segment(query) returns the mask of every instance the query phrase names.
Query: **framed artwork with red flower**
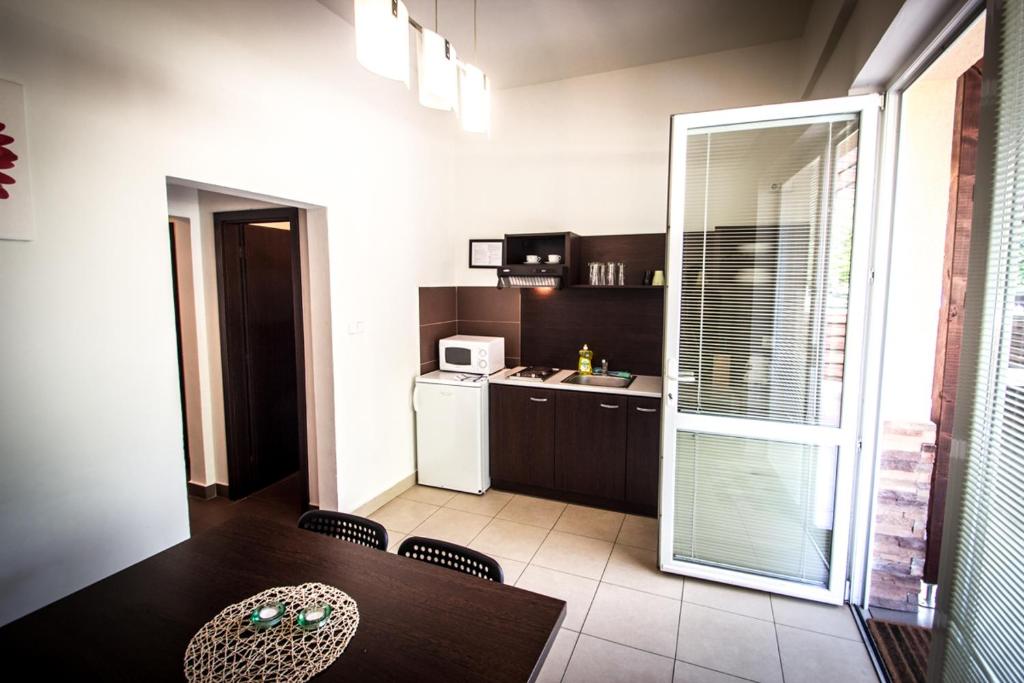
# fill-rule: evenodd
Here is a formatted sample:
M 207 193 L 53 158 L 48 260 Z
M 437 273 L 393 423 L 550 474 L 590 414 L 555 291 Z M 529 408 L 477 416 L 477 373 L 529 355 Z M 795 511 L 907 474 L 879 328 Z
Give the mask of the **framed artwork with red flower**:
M 25 106 L 23 85 L 0 79 L 0 239 L 19 240 L 32 240 L 35 234 L 29 167 Z

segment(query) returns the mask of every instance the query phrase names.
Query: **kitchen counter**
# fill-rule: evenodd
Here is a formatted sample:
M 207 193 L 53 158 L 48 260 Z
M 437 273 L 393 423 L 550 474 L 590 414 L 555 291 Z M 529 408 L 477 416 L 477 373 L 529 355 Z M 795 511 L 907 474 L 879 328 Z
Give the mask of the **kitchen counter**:
M 527 366 L 519 366 L 500 371 L 490 376 L 488 381 L 492 384 L 564 390 L 580 392 L 600 393 L 651 398 L 662 398 L 663 377 L 655 376 L 637 375 L 633 382 L 626 388 L 620 388 L 567 384 L 561 382 L 576 372 L 572 369 L 561 370 L 543 382 L 518 380 L 509 378 L 510 375 L 522 369 Z

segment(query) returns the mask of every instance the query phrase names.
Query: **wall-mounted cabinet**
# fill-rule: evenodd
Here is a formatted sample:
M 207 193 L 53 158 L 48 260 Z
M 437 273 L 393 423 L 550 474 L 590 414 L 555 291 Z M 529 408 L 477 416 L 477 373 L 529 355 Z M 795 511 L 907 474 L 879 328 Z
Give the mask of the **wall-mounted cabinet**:
M 645 284 L 644 275 L 658 270 L 665 271 L 666 249 L 666 233 L 587 236 L 582 237 L 570 232 L 556 233 L 529 233 L 504 235 L 504 262 L 498 270 L 498 287 L 568 287 L 586 289 L 640 289 L 657 290 L 663 287 Z M 591 284 L 589 267 L 591 263 L 614 264 L 624 270 L 622 284 L 603 284 Z

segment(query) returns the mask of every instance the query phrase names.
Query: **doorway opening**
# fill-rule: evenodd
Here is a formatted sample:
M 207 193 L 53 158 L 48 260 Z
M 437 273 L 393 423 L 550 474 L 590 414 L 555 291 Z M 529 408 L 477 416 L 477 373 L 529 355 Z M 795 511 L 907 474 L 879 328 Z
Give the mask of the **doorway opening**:
M 323 326 L 330 308 L 329 281 L 324 260 L 311 256 L 311 243 L 318 254 L 321 243 L 327 237 L 323 209 L 279 204 L 249 197 L 168 182 L 173 276 L 182 398 L 190 522 L 194 534 L 236 515 L 269 515 L 291 524 L 303 510 L 335 504 L 336 489 L 329 478 L 322 483 L 318 468 L 322 464 L 330 467 L 334 442 L 329 430 L 317 429 L 317 410 L 332 411 L 332 392 L 313 372 L 317 363 L 329 365 L 330 331 Z M 321 336 L 314 340 L 311 320 L 315 313 Z M 320 463 L 317 450 L 323 450 L 329 462 Z
M 868 629 L 892 680 L 925 680 L 938 574 L 956 392 L 973 207 L 975 166 L 980 113 L 985 23 L 983 14 L 964 30 L 901 95 L 899 143 L 879 415 L 877 493 L 875 501 L 867 607 Z
M 276 208 L 214 213 L 215 229 L 228 470 L 230 483 L 229 498 L 237 501 L 298 471 L 301 490 L 307 490 L 306 475 L 305 402 L 298 208 Z

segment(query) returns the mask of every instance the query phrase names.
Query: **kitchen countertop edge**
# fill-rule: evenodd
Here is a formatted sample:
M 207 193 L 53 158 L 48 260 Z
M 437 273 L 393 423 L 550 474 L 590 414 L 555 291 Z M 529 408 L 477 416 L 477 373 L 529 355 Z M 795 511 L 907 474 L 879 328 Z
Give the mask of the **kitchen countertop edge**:
M 570 369 L 561 370 L 544 382 L 537 382 L 509 379 L 509 375 L 525 368 L 527 366 L 519 366 L 509 369 L 505 369 L 493 374 L 488 379 L 488 383 L 493 384 L 530 388 L 540 388 L 619 395 L 662 399 L 662 377 L 658 376 L 637 375 L 629 387 L 622 388 L 591 386 L 572 384 L 565 384 L 561 382 L 577 371 Z

